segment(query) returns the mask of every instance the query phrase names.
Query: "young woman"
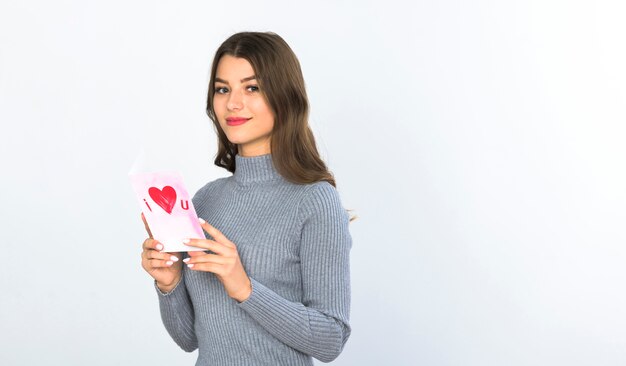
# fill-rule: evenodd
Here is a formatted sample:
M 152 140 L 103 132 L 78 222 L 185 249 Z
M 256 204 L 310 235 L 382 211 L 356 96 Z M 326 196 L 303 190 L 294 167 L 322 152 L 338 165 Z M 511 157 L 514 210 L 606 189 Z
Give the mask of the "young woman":
M 349 317 L 350 302 L 349 261 L 351 238 L 348 228 L 349 216 L 340 201 L 333 177 L 320 157 L 308 121 L 308 102 L 299 61 L 285 41 L 274 33 L 243 32 L 231 36 L 218 49 L 213 60 L 207 102 L 207 113 L 216 128 L 219 144 L 215 164 L 232 172 L 232 176 L 211 181 L 196 193 L 193 202 L 208 238 L 185 240 L 185 244 L 206 250 L 184 253 L 164 253 L 161 244 L 151 238 L 143 242 L 142 266 L 155 280 L 163 323 L 174 341 L 187 352 L 199 349 L 198 365 L 313 365 L 312 357 L 325 362 L 332 361 L 340 354 L 350 334 Z

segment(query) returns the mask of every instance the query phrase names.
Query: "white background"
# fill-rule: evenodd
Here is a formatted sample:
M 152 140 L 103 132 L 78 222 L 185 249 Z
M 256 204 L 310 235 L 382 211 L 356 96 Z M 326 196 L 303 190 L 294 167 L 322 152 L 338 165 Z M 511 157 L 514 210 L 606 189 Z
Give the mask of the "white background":
M 626 211 L 626 107 L 626 9 L 623 1 L 528 0 L 522 1 L 336 1 L 332 2 L 252 1 L 2 1 L 0 8 L 0 157 L 1 168 L 0 365 L 193 365 L 197 353 L 186 354 L 171 341 L 160 321 L 156 294 L 149 277 L 140 267 L 140 246 L 145 236 L 127 174 L 141 146 L 154 162 L 173 165 L 182 172 L 191 191 L 227 172 L 212 165 L 217 140 L 204 110 L 210 62 L 218 45 L 232 33 L 245 30 L 273 31 L 284 37 L 301 60 L 312 108 L 311 122 L 324 158 L 336 176 L 343 203 L 360 217 L 352 225 L 352 336 L 335 365 L 626 365 Z

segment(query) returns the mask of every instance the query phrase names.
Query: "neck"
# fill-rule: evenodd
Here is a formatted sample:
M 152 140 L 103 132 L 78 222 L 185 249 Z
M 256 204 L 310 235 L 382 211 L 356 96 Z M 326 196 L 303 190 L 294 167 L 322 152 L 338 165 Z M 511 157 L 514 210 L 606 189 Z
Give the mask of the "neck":
M 262 141 L 255 144 L 238 145 L 238 154 L 244 157 L 252 157 L 270 154 L 271 152 L 270 140 L 269 139 Z
M 267 154 L 249 157 L 237 154 L 235 157 L 235 170 L 234 177 L 237 182 L 241 184 L 248 184 L 258 182 L 264 182 L 283 179 L 274 167 L 271 154 Z

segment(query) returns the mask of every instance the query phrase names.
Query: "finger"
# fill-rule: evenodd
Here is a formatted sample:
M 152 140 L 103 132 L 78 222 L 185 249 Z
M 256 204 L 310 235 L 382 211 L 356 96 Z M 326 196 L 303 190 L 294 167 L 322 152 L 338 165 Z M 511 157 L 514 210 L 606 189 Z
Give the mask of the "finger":
M 141 215 L 142 219 L 142 220 L 144 224 L 145 229 L 147 232 L 150 238 L 153 238 L 153 236 L 145 218 L 145 216 L 142 211 Z
M 199 218 L 199 222 L 200 222 L 202 228 L 218 242 L 230 247 L 234 248 L 236 246 L 232 242 L 217 229 L 201 218 Z
M 200 263 L 196 264 L 191 264 L 187 265 L 189 269 L 196 271 L 213 272 L 211 273 L 219 274 L 222 272 L 223 266 L 219 264 L 213 263 Z
M 212 240 L 206 239 L 186 239 L 182 241 L 185 245 L 210 250 L 215 253 L 219 254 L 226 255 L 230 254 L 231 248 L 221 243 Z
M 205 251 L 190 251 L 188 252 L 187 252 L 190 257 L 195 257 L 204 255 L 209 254 Z
M 148 260 L 148 263 L 149 267 L 154 268 L 160 268 L 171 267 L 174 263 L 175 262 L 171 260 L 167 260 L 151 259 L 152 260 Z
M 151 238 L 149 238 L 144 241 L 142 246 L 144 250 L 155 250 L 160 251 L 164 249 L 163 245 L 159 242 Z
M 146 260 L 150 260 L 155 259 L 169 261 L 176 262 L 180 260 L 178 256 L 171 253 L 164 252 L 160 252 L 153 250 L 146 250 L 148 251 L 144 251 Z
M 231 262 L 231 260 L 222 256 L 217 255 L 213 254 L 206 254 L 201 256 L 196 256 L 183 259 L 183 263 L 184 262 L 189 265 L 190 264 L 206 263 L 225 264 Z

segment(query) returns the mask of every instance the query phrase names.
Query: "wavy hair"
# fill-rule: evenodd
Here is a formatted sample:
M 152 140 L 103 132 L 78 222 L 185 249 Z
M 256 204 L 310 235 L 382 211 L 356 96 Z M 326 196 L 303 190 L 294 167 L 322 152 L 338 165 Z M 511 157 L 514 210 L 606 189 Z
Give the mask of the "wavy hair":
M 269 32 L 241 32 L 233 35 L 223 42 L 217 50 L 213 59 L 208 90 L 206 113 L 213 122 L 218 136 L 218 150 L 214 164 L 234 173 L 236 169 L 235 155 L 239 152 L 237 145 L 230 142 L 218 122 L 213 103 L 217 67 L 221 58 L 225 55 L 246 59 L 252 66 L 260 89 L 274 114 L 275 119 L 270 141 L 270 145 L 273 163 L 279 174 L 292 183 L 303 184 L 325 181 L 336 187 L 335 179 L 318 153 L 314 137 L 308 123 L 309 105 L 300 64 L 295 54 L 286 42 L 277 34 Z

